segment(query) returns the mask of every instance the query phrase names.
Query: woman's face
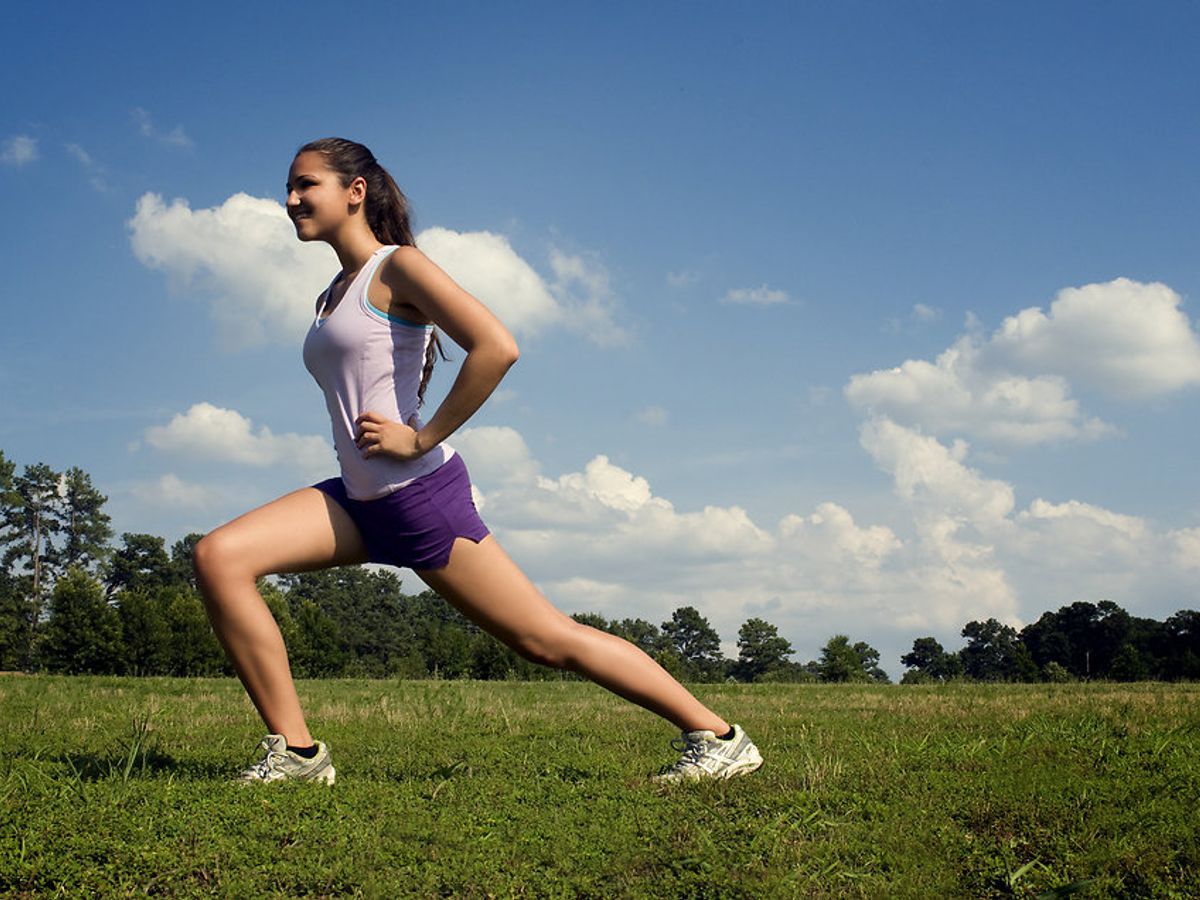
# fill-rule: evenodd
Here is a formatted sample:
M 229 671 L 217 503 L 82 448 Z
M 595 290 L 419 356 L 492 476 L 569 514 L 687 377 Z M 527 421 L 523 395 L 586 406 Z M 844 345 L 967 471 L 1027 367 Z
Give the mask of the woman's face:
M 294 160 L 288 174 L 286 207 L 296 229 L 297 237 L 303 241 L 318 240 L 335 232 L 349 214 L 349 205 L 362 202 L 361 179 L 357 179 L 348 187 L 342 187 L 338 174 L 328 168 L 323 154 L 312 151 L 300 153 Z

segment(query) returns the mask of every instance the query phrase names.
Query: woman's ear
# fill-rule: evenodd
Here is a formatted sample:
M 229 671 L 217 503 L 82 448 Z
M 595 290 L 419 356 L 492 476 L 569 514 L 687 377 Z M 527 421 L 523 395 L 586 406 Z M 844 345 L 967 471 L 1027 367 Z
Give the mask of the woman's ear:
M 351 183 L 348 188 L 349 195 L 348 199 L 350 203 L 357 204 L 364 202 L 367 194 L 367 185 L 365 179 L 361 176 L 357 176 Z

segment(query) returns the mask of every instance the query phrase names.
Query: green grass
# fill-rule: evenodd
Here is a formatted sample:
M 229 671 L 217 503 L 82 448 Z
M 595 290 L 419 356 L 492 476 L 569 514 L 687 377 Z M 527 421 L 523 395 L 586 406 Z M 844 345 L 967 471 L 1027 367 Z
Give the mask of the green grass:
M 1200 685 L 696 686 L 702 700 L 745 726 L 767 758 L 759 774 L 725 783 L 655 788 L 645 776 L 675 756 L 666 745 L 673 731 L 652 716 L 586 683 L 311 681 L 299 684 L 314 733 L 331 745 L 339 777 L 335 787 L 289 784 L 240 787 L 227 782 L 252 756 L 263 729 L 236 681 L 0 676 L 0 896 L 174 896 L 889 897 L 997 896 L 1200 897 L 1200 856 L 1195 807 L 1200 791 Z

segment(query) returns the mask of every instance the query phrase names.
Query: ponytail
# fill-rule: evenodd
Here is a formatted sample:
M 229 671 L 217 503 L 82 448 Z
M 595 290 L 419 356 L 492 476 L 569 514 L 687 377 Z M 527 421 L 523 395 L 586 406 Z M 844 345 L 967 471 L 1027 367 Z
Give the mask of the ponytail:
M 370 229 L 380 242 L 388 245 L 415 246 L 411 225 L 411 213 L 408 201 L 391 176 L 378 162 L 368 148 L 355 142 L 339 138 L 325 138 L 310 142 L 300 147 L 297 153 L 316 152 L 323 155 L 329 168 L 337 174 L 343 187 L 349 187 L 355 178 L 362 177 L 367 185 L 364 213 Z
M 355 178 L 362 177 L 367 185 L 364 213 L 367 223 L 377 240 L 386 245 L 415 246 L 411 224 L 411 211 L 409 202 L 390 174 L 364 145 L 341 138 L 323 138 L 305 144 L 299 148 L 296 155 L 305 152 L 316 152 L 323 155 L 329 168 L 337 174 L 343 187 L 349 187 Z M 437 357 L 448 359 L 436 328 L 434 328 L 425 355 L 425 360 L 418 392 L 418 407 L 423 403 L 425 391 Z

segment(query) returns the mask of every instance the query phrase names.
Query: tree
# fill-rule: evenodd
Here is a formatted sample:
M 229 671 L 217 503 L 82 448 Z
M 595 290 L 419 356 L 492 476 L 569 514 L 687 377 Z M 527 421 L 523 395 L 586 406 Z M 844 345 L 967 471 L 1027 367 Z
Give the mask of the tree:
M 39 649 L 40 660 L 52 671 L 74 674 L 117 674 L 122 670 L 123 649 L 120 620 L 117 613 L 105 600 L 102 585 L 76 565 L 70 568 L 56 583 L 51 597 L 49 618 L 43 631 Z
M 380 676 L 388 673 L 391 659 L 407 658 L 415 648 L 427 659 L 419 636 L 414 632 L 414 623 L 428 616 L 435 621 L 454 619 L 464 621 L 459 613 L 434 594 L 428 592 L 428 598 L 423 599 L 403 596 L 399 578 L 390 571 L 372 572 L 359 565 L 282 576 L 280 582 L 293 609 L 303 600 L 310 600 L 337 626 L 341 654 L 357 675 Z
M 571 613 L 571 618 L 578 623 L 606 632 L 610 631 L 610 624 L 602 615 L 592 612 Z
M 1124 645 L 1131 642 L 1136 622 L 1125 610 L 1112 601 L 1104 600 L 1096 604 L 1079 601 L 1044 614 L 1035 622 L 1023 629 L 1021 636 L 1022 643 L 1027 646 L 1036 665 L 1044 668 L 1051 661 L 1058 662 L 1079 678 L 1106 678 L 1116 655 Z
M 260 595 L 276 623 L 290 657 L 293 649 L 302 653 L 306 648 L 301 647 L 301 634 L 293 617 L 289 603 L 284 593 L 276 584 L 263 581 L 258 584 Z
M 345 665 L 346 655 L 342 648 L 342 638 L 338 625 L 311 600 L 303 598 L 290 602 L 298 638 L 297 646 L 288 650 L 293 670 L 299 677 L 321 678 L 340 675 Z
M 171 563 L 175 570 L 175 580 L 189 585 L 193 588 L 197 587 L 193 563 L 195 546 L 204 535 L 200 533 L 190 533 L 174 543 L 171 550 Z
M 863 682 L 871 680 L 858 650 L 851 644 L 848 636 L 839 634 L 832 637 L 824 647 L 816 669 L 822 682 Z
M 108 499 L 93 486 L 90 477 L 79 467 L 71 467 L 63 476 L 60 488 L 62 506 L 61 519 L 63 532 L 61 547 L 56 555 L 60 571 L 72 566 L 79 566 L 90 571 L 105 558 L 112 533 L 110 517 L 102 510 Z
M 1137 648 L 1131 644 L 1127 643 L 1121 647 L 1115 655 L 1109 670 L 1109 677 L 1117 681 L 1128 682 L 1145 680 L 1148 676 L 1148 670 Z
M 156 592 L 178 582 L 178 572 L 166 552 L 163 538 L 156 535 L 126 532 L 121 537 L 122 544 L 111 556 L 106 567 L 105 584 L 110 597 L 122 591 L 137 590 Z
M 1160 641 L 1161 654 L 1167 661 L 1164 675 L 1169 678 L 1200 679 L 1200 612 L 1192 610 L 1181 610 L 1164 620 Z
M 0 454 L 0 545 L 3 549 L 3 564 L 11 576 L 28 575 L 17 582 L 25 588 L 27 632 L 23 643 L 30 648 L 44 616 L 45 597 L 58 575 L 71 566 L 90 569 L 103 557 L 110 531 L 108 516 L 101 511 L 106 498 L 92 487 L 89 477 L 79 468 L 71 468 L 64 476 L 44 464 L 27 465 L 20 476 L 14 476 L 15 467 Z
M 637 646 L 651 656 L 663 649 L 665 645 L 660 629 L 649 621 L 639 618 L 626 618 L 619 622 L 613 621 L 610 626 L 613 633 L 624 638 Z
M 890 679 L 879 665 L 880 652 L 864 642 L 855 642 L 853 648 L 860 658 L 863 669 L 866 673 L 869 680 L 879 683 L 890 684 Z
M 19 517 L 17 511 L 23 504 L 23 499 L 14 487 L 15 463 L 8 459 L 0 449 L 0 547 L 6 551 L 10 544 L 19 539 L 20 531 L 16 525 Z M 7 571 L 8 565 L 7 560 L 4 567 Z
M 777 627 L 759 618 L 750 618 L 740 627 L 738 637 L 739 659 L 735 670 L 740 680 L 753 681 L 769 672 L 786 667 L 786 658 L 794 652 L 790 642 L 779 636 Z
M 941 682 L 962 674 L 962 666 L 958 655 L 954 653 L 947 653 L 939 642 L 931 636 L 915 639 L 912 651 L 901 656 L 901 663 L 910 669 L 919 672 L 924 676 L 924 680 Z
M 212 629 L 199 594 L 194 590 L 175 586 L 164 593 L 167 623 L 170 634 L 170 674 L 189 677 L 230 674 L 232 669 Z
M 30 642 L 32 609 L 27 598 L 27 591 L 22 579 L 13 577 L 5 569 L 0 569 L 0 670 L 20 670 L 28 668 L 31 664 Z
M 55 556 L 51 538 L 62 531 L 61 508 L 59 491 L 60 475 L 44 464 L 27 465 L 22 474 L 11 479 L 12 483 L 4 509 L 3 531 L 5 546 L 3 565 L 11 572 L 18 566 L 31 576 L 29 588 L 32 611 L 31 629 L 40 622 L 46 586 L 53 581 Z
M 694 607 L 686 606 L 675 609 L 670 620 L 662 624 L 662 633 L 670 650 L 674 651 L 693 677 L 704 678 L 718 668 L 723 660 L 720 651 L 720 638 L 708 621 Z
M 971 678 L 983 681 L 1037 681 L 1040 675 L 1038 667 L 1025 644 L 1018 639 L 1017 632 L 1010 626 L 1004 625 L 994 618 L 990 618 L 984 622 L 973 621 L 964 626 L 961 634 L 968 639 L 968 643 L 959 653 L 965 674 Z
M 851 643 L 847 635 L 835 635 L 826 644 L 818 661 L 811 661 L 801 668 L 806 672 L 813 673 L 823 682 L 863 682 L 874 681 L 888 684 L 891 680 L 878 664 L 880 656 L 879 651 L 864 642 Z
M 151 593 L 137 589 L 123 591 L 120 595 L 117 610 L 122 627 L 124 671 L 133 675 L 169 675 L 172 668 L 172 637 L 167 607 L 170 597 L 162 593 Z

